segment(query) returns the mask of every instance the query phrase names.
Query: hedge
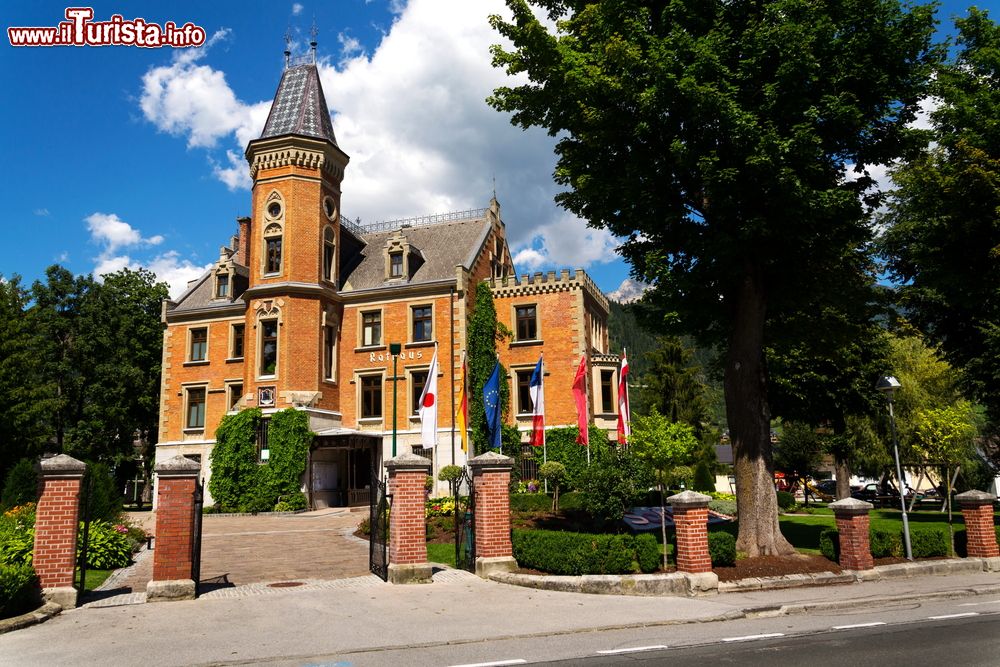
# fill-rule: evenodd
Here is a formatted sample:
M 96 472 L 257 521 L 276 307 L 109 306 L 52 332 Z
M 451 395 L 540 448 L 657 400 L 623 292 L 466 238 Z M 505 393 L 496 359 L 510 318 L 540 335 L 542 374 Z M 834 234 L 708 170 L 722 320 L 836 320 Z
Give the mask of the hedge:
M 712 566 L 731 566 L 735 565 L 737 553 L 736 546 L 736 539 L 732 534 L 724 531 L 714 531 L 708 533 L 708 545 Z
M 513 545 L 514 557 L 521 566 L 560 575 L 605 574 L 622 574 L 655 571 L 659 566 L 660 560 L 659 547 L 655 537 L 650 534 L 634 536 L 626 534 L 587 534 L 541 530 L 514 530 L 513 535 Z
M 923 558 L 948 556 L 950 552 L 950 541 L 947 529 L 939 527 L 925 527 L 917 526 L 910 529 L 911 550 L 914 558 Z M 871 527 L 869 532 L 870 550 L 873 558 L 901 557 L 905 555 L 904 541 L 902 530 L 897 531 Z M 839 562 L 839 532 L 835 529 L 826 529 L 820 535 L 820 552 L 828 559 Z
M 31 611 L 41 605 L 41 591 L 37 575 L 31 565 L 0 565 L 0 618 L 7 618 Z

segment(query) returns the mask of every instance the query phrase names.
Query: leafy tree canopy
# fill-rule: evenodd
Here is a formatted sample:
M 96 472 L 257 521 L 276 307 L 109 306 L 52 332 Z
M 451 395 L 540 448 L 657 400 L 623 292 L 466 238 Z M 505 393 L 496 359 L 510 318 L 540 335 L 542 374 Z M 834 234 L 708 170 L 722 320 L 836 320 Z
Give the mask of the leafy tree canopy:
M 931 114 L 935 142 L 917 158 L 903 164 L 891 174 L 897 188 L 883 221 L 889 226 L 882 243 L 892 277 L 902 284 L 901 293 L 910 317 L 933 340 L 939 342 L 947 359 L 963 372 L 961 380 L 966 389 L 986 406 L 995 428 L 1000 419 L 1000 183 L 1000 29 L 985 11 L 970 8 L 967 18 L 955 21 L 959 31 L 957 56 L 937 70 L 931 93 L 938 106 Z
M 816 303 L 835 303 L 844 297 L 837 285 L 872 270 L 864 248 L 871 237 L 862 195 L 872 179 L 846 179 L 847 165 L 884 164 L 918 146 L 921 138 L 908 128 L 941 50 L 931 46 L 933 7 L 902 7 L 897 0 L 836 0 L 820 3 L 785 0 L 758 3 L 705 0 L 587 2 L 583 0 L 533 0 L 532 4 L 557 26 L 554 34 L 526 0 L 507 0 L 514 20 L 491 17 L 491 23 L 514 48 L 494 47 L 494 64 L 528 83 L 497 89 L 489 102 L 523 128 L 537 124 L 558 138 L 555 180 L 567 189 L 556 197 L 571 212 L 628 240 L 621 249 L 637 277 L 655 286 L 644 300 L 660 309 L 663 323 L 724 351 L 727 419 L 732 437 L 741 520 L 738 548 L 752 556 L 793 551 L 779 532 L 773 486 L 765 350 L 767 325 Z

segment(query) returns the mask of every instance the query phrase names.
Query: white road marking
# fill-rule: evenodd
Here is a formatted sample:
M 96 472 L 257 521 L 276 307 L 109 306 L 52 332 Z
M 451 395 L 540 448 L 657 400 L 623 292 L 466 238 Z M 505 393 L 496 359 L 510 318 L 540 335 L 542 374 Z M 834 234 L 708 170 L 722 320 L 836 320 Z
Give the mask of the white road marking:
M 961 603 L 956 606 L 976 606 L 994 604 L 1000 604 L 1000 600 L 995 600 L 991 601 L 980 602 L 970 603 Z
M 941 620 L 958 618 L 967 617 L 977 616 L 980 614 L 977 612 L 968 612 L 962 613 L 935 616 L 928 617 L 929 620 Z
M 839 626 L 835 626 L 831 629 L 837 630 L 841 630 L 861 628 L 873 627 L 885 625 L 887 624 L 884 622 L 871 622 L 867 623 L 863 623 Z
M 597 651 L 596 653 L 609 655 L 648 651 L 655 650 L 660 650 L 670 648 L 665 645 L 652 645 L 650 646 L 637 647 L 618 649 Z
M 526 660 L 522 659 L 514 659 L 508 660 L 478 663 L 474 663 L 459 665 L 454 665 L 450 667 L 500 667 L 508 665 L 526 664 Z
M 722 639 L 723 642 L 737 642 L 746 641 L 769 638 L 781 637 L 786 636 L 782 633 L 768 633 L 766 634 L 762 634 L 725 638 Z

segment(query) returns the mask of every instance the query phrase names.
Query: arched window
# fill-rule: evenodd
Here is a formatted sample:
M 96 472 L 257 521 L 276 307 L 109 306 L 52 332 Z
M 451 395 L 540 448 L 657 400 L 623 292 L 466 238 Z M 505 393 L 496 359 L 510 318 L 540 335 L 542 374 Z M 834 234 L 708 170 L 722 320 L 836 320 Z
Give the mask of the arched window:
M 328 281 L 334 283 L 336 282 L 336 265 L 335 242 L 334 230 L 330 227 L 326 227 L 324 231 L 323 256 L 323 278 Z

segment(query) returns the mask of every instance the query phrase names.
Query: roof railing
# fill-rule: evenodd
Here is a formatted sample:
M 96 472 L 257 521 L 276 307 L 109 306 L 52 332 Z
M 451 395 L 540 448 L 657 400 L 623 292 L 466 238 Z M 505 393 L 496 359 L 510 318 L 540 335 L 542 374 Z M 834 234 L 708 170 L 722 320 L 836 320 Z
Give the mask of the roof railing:
M 362 224 L 360 218 L 353 221 L 341 214 L 341 224 L 354 234 L 359 235 L 391 231 L 405 227 L 427 226 L 449 222 L 478 219 L 484 217 L 489 209 L 484 207 L 438 214 L 391 220 Z

